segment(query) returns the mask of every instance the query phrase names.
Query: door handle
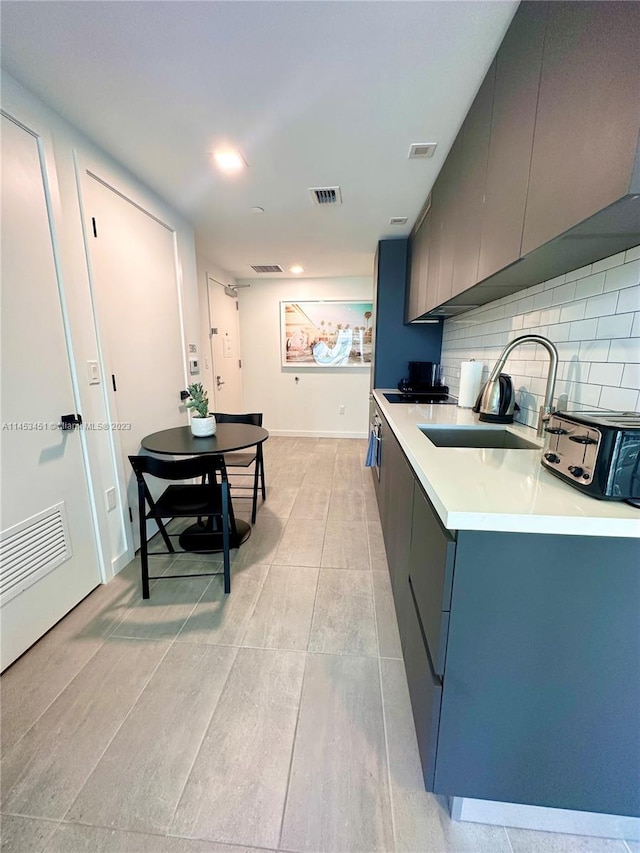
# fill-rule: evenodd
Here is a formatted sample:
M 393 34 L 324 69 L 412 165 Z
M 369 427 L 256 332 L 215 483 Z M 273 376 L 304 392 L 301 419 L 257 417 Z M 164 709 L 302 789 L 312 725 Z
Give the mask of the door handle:
M 221 380 L 221 376 L 219 375 L 216 376 L 216 380 L 217 388 L 218 388 L 222 387 L 225 383 L 225 382 Z
M 63 430 L 73 430 L 76 426 L 80 426 L 82 423 L 82 418 L 80 414 L 75 415 L 74 413 L 66 415 L 62 415 L 60 423 L 59 428 Z

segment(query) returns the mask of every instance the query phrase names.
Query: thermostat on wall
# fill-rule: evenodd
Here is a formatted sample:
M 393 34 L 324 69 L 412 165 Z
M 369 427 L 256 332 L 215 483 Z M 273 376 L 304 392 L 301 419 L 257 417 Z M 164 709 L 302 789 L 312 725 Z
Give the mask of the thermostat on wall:
M 199 362 L 198 358 L 189 358 L 189 369 L 190 375 L 197 375 L 200 373 Z

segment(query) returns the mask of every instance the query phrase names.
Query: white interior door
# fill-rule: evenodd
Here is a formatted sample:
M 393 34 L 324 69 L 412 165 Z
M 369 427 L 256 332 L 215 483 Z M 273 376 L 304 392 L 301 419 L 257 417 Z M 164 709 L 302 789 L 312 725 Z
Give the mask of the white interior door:
M 84 211 L 87 225 L 93 296 L 97 317 L 103 368 L 112 420 L 118 427 L 111 431 L 114 460 L 126 492 L 120 505 L 124 507 L 125 523 L 131 533 L 132 550 L 139 547 L 136 482 L 127 456 L 139 454 L 141 440 L 145 435 L 164 429 L 186 424 L 188 419 L 179 394 L 185 387 L 185 366 L 174 232 L 151 215 L 91 174 L 87 174 L 83 182 Z
M 239 413 L 243 411 L 241 359 L 239 344 L 239 317 L 237 296 L 230 294 L 228 289 L 209 275 L 207 278 L 208 290 L 211 351 L 213 374 L 213 388 L 216 412 Z
M 37 135 L 2 115 L 2 313 L 2 429 L 0 437 L 2 460 L 2 567 L 0 573 L 1 669 L 6 667 L 101 582 L 80 434 L 77 429 L 62 432 L 57 426 L 62 415 L 76 412 L 50 224 L 50 207 L 45 191 L 47 172 L 42 144 Z

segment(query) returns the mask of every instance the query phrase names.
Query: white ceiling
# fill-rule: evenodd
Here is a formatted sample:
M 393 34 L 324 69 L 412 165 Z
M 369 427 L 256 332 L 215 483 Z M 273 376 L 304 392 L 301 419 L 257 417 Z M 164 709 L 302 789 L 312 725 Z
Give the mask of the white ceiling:
M 439 0 L 283 0 L 196 0 L 85 0 L 33 2 L 2 0 L 2 65 L 182 212 L 195 225 L 199 249 L 238 279 L 252 277 L 251 264 L 303 265 L 305 277 L 370 275 L 378 239 L 408 235 L 518 4 L 515 0 Z M 220 143 L 236 145 L 249 167 L 235 178 L 220 176 L 208 155 Z M 314 207 L 307 188 L 338 185 L 342 189 L 342 207 Z M 413 142 L 438 142 L 433 160 L 408 160 L 408 148 Z M 389 226 L 389 218 L 407 215 L 407 226 Z M 265 208 L 262 216 L 250 212 L 252 205 Z

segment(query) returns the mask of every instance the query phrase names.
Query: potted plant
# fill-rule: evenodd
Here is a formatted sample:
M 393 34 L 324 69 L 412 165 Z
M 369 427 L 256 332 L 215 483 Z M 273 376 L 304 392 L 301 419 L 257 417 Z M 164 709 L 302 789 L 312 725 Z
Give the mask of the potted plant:
M 204 437 L 213 435 L 216 431 L 216 423 L 215 416 L 209 412 L 209 406 L 208 395 L 201 383 L 195 383 L 187 387 L 189 398 L 186 404 L 187 409 L 192 409 L 191 426 L 192 434 L 197 437 Z

